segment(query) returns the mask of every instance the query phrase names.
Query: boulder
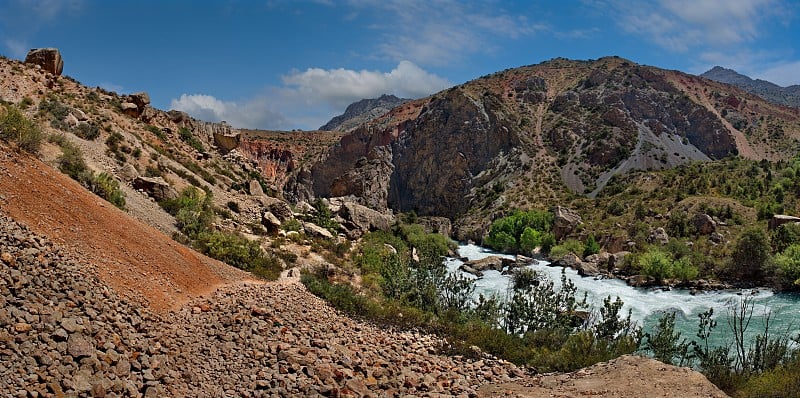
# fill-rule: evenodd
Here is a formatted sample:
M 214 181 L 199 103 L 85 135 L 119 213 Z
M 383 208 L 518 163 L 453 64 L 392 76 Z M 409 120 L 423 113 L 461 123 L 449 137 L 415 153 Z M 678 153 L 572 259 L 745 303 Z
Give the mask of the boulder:
M 483 277 L 483 272 L 472 267 L 466 264 L 464 264 L 459 267 L 459 271 L 460 270 L 464 272 L 469 273 L 478 277 Z
M 631 254 L 630 252 L 626 251 L 619 251 L 609 256 L 608 264 L 608 268 L 611 270 L 618 268 L 622 265 L 624 260 L 627 256 Z
M 282 222 L 292 218 L 294 214 L 291 208 L 288 203 L 279 199 L 273 197 L 263 196 L 259 196 L 258 199 L 261 204 L 269 211 L 273 214 Z
M 340 209 L 339 214 L 342 218 L 356 226 L 359 229 L 365 232 L 377 230 L 385 231 L 389 230 L 394 221 L 393 217 L 358 204 L 350 202 L 346 202 Z
M 569 253 L 554 261 L 553 260 L 553 265 L 558 266 L 575 269 L 578 269 L 579 265 L 582 261 L 578 256 L 573 253 Z
M 707 214 L 699 213 L 694 216 L 693 221 L 693 225 L 698 234 L 704 235 L 708 235 L 713 233 L 716 229 L 716 222 Z
M 718 232 L 714 232 L 709 235 L 709 240 L 714 243 L 720 244 L 724 242 L 725 240 L 723 235 Z
M 311 236 L 321 237 L 327 239 L 333 239 L 333 234 L 328 230 L 315 224 L 308 222 L 303 224 L 304 231 Z
M 513 265 L 514 260 L 498 256 L 489 256 L 482 259 L 466 261 L 464 265 L 478 271 L 483 271 L 490 270 L 501 271 L 504 267 Z
M 176 110 L 171 110 L 167 112 L 167 114 L 168 118 L 173 122 L 179 124 L 189 122 L 191 119 L 189 115 L 185 112 Z
M 24 62 L 41 66 L 43 70 L 58 76 L 62 74 L 63 68 L 63 60 L 59 50 L 55 48 L 38 48 L 29 50 Z
M 179 196 L 177 190 L 170 185 L 162 177 L 147 177 L 139 176 L 134 179 L 132 184 L 135 189 L 143 191 L 153 198 L 157 201 L 161 201 L 169 199 L 175 199 Z
M 139 177 L 139 173 L 131 163 L 127 163 L 121 167 L 118 171 L 118 176 L 124 181 L 132 181 Z
M 79 123 L 79 119 L 71 113 L 65 117 L 64 121 L 69 127 L 73 129 L 77 127 Z
M 557 205 L 553 210 L 554 215 L 553 232 L 556 240 L 560 240 L 573 231 L 576 227 L 582 223 L 582 219 L 578 214 L 571 210 Z
M 425 216 L 427 217 L 420 217 L 417 219 L 417 223 L 423 226 L 424 230 L 428 233 L 438 233 L 448 237 L 452 237 L 452 224 L 449 218 L 443 217 Z
M 140 113 L 140 112 L 136 104 L 129 102 L 124 102 L 120 104 L 120 108 L 123 114 L 133 117 L 138 117 Z
M 137 92 L 128 96 L 129 101 L 133 103 L 142 111 L 146 106 L 150 105 L 150 99 L 149 95 L 145 92 Z
M 256 196 L 260 196 L 264 195 L 264 192 L 258 180 L 254 179 L 249 182 L 248 190 L 249 190 L 250 195 Z
M 778 226 L 789 223 L 796 223 L 800 222 L 800 217 L 791 216 L 787 215 L 780 215 L 776 214 L 769 220 L 768 224 L 768 228 L 771 230 L 777 229 Z
M 669 237 L 664 228 L 663 227 L 659 227 L 651 231 L 648 239 L 650 243 L 658 243 L 665 246 L 669 241 Z
M 316 210 L 312 205 L 305 201 L 301 201 L 297 203 L 296 203 L 295 207 L 299 213 L 308 214 L 315 212 Z
M 580 276 L 585 277 L 592 277 L 600 275 L 601 273 L 599 269 L 598 264 L 593 262 L 583 261 L 576 264 L 575 268 Z
M 273 213 L 269 211 L 265 211 L 262 216 L 261 224 L 266 227 L 268 231 L 273 232 L 278 230 L 282 224 L 282 223 Z

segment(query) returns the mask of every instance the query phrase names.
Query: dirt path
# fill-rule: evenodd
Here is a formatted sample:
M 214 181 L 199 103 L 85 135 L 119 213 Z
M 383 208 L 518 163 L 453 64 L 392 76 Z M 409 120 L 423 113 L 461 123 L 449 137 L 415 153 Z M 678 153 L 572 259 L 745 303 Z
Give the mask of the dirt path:
M 201 255 L 179 244 L 157 230 L 134 219 L 107 202 L 89 192 L 68 177 L 26 154 L 18 154 L 8 147 L 0 144 L 0 211 L 25 224 L 35 232 L 45 236 L 79 254 L 94 266 L 99 277 L 119 292 L 156 310 L 174 309 L 193 298 L 210 293 L 219 285 L 250 278 L 248 274 Z

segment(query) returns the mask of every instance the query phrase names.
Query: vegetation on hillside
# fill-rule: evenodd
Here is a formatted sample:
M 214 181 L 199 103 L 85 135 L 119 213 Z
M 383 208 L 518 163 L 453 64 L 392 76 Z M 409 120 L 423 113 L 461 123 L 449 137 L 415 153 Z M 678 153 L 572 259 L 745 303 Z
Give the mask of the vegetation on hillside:
M 570 371 L 634 351 L 639 344 L 640 330 L 621 310 L 622 302 L 609 297 L 600 309 L 590 309 L 566 276 L 562 277 L 561 286 L 532 271 L 518 271 L 505 297 L 480 297 L 477 301 L 473 300 L 474 285 L 471 279 L 449 273 L 441 258 L 453 248 L 443 235 L 425 233 L 420 225 L 397 224 L 391 232 L 374 232 L 366 235 L 349 260 L 362 277 L 362 286 L 330 280 L 324 270 L 304 274 L 302 281 L 313 292 L 331 302 L 334 306 L 355 315 L 408 328 L 420 327 L 446 336 L 452 345 L 446 349 L 472 356 L 468 347 L 475 345 L 485 351 L 518 363 L 532 366 L 541 371 Z
M 238 233 L 215 230 L 211 225 L 216 216 L 213 204 L 213 197 L 210 191 L 203 191 L 193 186 L 189 186 L 181 192 L 177 198 L 165 200 L 159 203 L 165 210 L 175 217 L 177 226 L 188 242 L 199 251 L 211 257 L 264 278 L 272 280 L 277 279 L 280 274 L 281 268 L 278 258 L 272 254 L 264 251 L 261 247 L 260 241 L 249 239 Z

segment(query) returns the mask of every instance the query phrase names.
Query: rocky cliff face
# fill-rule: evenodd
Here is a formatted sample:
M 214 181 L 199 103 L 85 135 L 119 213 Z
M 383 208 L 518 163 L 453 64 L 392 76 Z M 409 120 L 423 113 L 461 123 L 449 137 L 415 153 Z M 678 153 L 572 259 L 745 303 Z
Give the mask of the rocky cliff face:
M 387 95 L 385 94 L 377 98 L 371 99 L 363 99 L 349 105 L 343 114 L 333 118 L 327 123 L 319 128 L 320 130 L 329 131 L 348 131 L 364 123 L 381 116 L 393 108 L 409 101 L 409 99 L 399 98 L 393 95 Z
M 633 170 L 669 168 L 692 161 L 703 161 L 737 155 L 758 159 L 788 158 L 793 151 L 776 151 L 775 147 L 794 147 L 800 134 L 800 119 L 795 109 L 777 106 L 736 88 L 679 72 L 642 66 L 615 56 L 592 61 L 552 60 L 544 63 L 496 73 L 396 108 L 384 116 L 364 124 L 343 137 L 311 171 L 313 194 L 320 196 L 354 195 L 370 206 L 457 218 L 470 214 L 497 215 L 503 208 L 531 206 L 534 201 L 563 195 L 563 186 L 576 193 L 596 195 L 614 175 Z

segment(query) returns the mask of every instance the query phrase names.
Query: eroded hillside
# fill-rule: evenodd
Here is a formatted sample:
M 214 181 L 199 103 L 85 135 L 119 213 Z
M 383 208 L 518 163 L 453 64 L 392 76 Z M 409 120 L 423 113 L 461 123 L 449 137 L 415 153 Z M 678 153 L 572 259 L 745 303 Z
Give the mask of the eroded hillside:
M 451 88 L 425 99 L 401 105 L 388 114 L 353 131 L 332 148 L 324 161 L 312 167 L 314 193 L 321 196 L 357 196 L 368 206 L 452 217 L 472 226 L 506 208 L 522 208 L 563 200 L 575 193 L 594 197 L 613 176 L 635 170 L 659 170 L 691 162 L 712 160 L 737 155 L 752 159 L 785 160 L 797 153 L 800 134 L 800 110 L 773 104 L 737 88 L 679 72 L 639 65 L 615 56 L 592 61 L 553 60 L 536 65 L 503 71 Z

